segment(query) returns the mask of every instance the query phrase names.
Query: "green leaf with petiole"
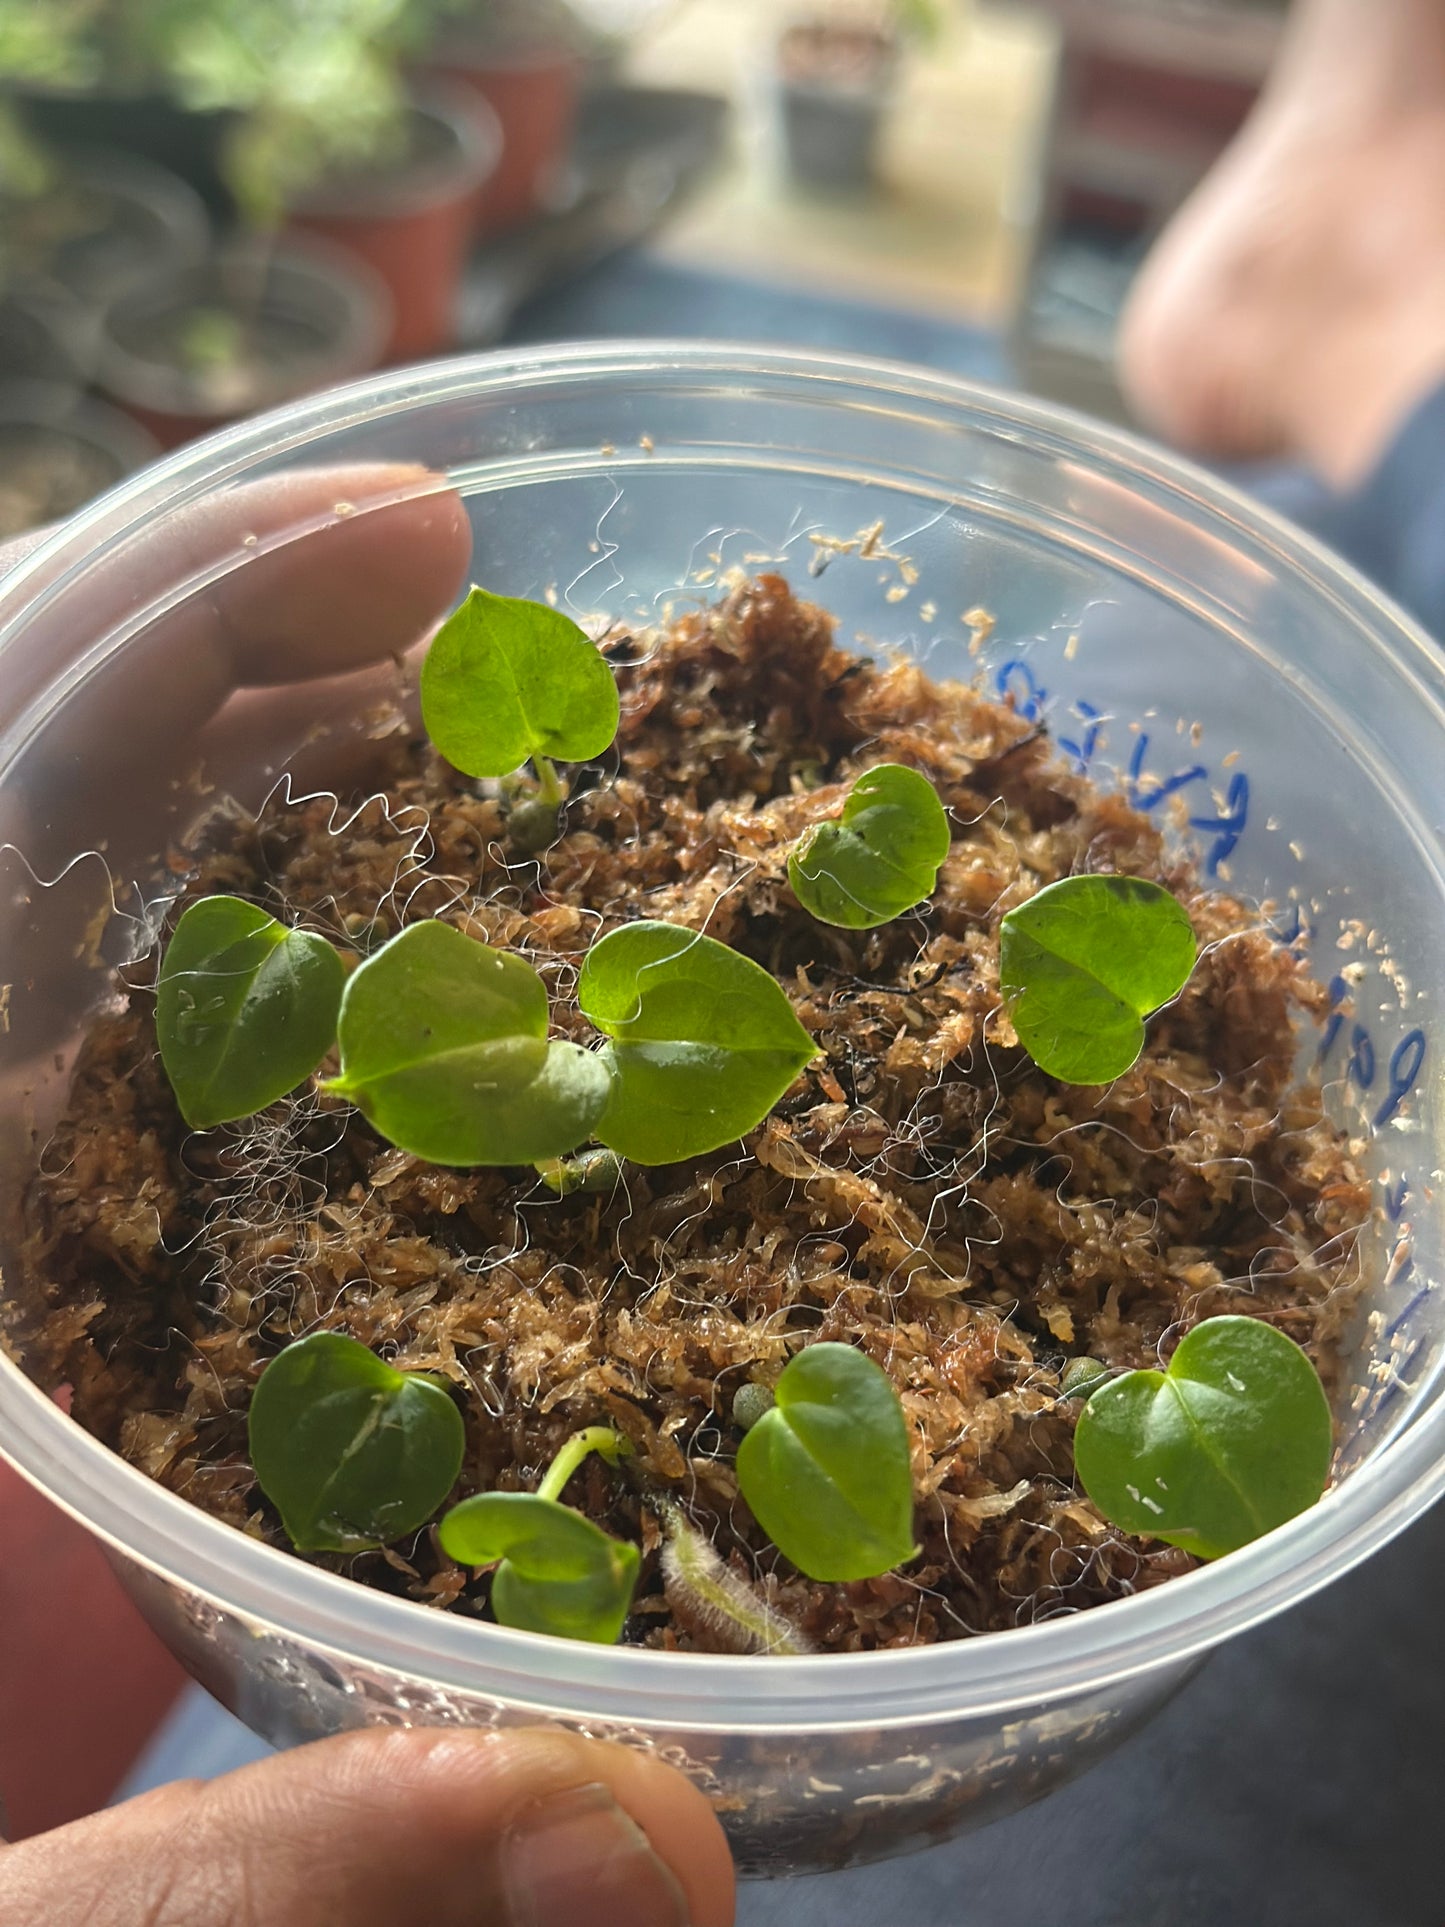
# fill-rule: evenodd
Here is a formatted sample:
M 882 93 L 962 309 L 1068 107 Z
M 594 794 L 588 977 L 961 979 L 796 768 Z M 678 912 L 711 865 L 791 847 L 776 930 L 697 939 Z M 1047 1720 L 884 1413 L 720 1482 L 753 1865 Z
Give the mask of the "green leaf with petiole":
M 901 765 L 885 763 L 865 772 L 854 784 L 837 819 L 811 826 L 788 857 L 789 882 L 800 903 L 814 918 L 832 925 L 857 929 L 873 928 L 897 917 L 931 894 L 952 840 L 947 815 L 933 785 L 917 771 Z
M 284 925 L 254 905 L 229 895 L 211 895 L 192 903 L 178 920 L 158 975 L 156 1024 L 161 1057 L 186 1123 L 198 1130 L 252 1115 L 291 1091 L 309 1076 L 334 1042 L 345 975 L 338 953 L 320 936 Z
M 643 1165 L 666 1164 L 706 1153 L 739 1138 L 760 1122 L 817 1050 L 781 987 L 766 970 L 727 946 L 689 929 L 659 921 L 640 921 L 610 932 L 589 949 L 579 976 L 578 999 L 582 1010 L 611 1040 L 598 1057 L 612 1072 L 612 1092 L 595 1134 L 621 1156 Z
M 1170 892 L 1150 882 L 1124 876 L 1091 874 L 1068 877 L 1045 888 L 1003 917 L 1000 933 L 1000 984 L 1019 1042 L 1043 1071 L 1067 1083 L 1104 1084 L 1130 1070 L 1144 1044 L 1144 1019 L 1176 995 L 1193 971 L 1198 949 L 1187 912 Z
M 352 1552 L 388 1544 L 425 1524 L 458 1478 L 464 1449 L 464 1421 L 445 1388 L 431 1377 L 395 1370 L 354 1339 L 338 1333 L 314 1333 L 287 1346 L 264 1368 L 252 1398 L 248 1421 L 250 1458 L 261 1488 L 277 1507 L 290 1540 L 302 1551 Z
M 505 777 L 531 758 L 537 763 L 543 802 L 555 803 L 561 795 L 549 759 L 582 762 L 599 756 L 616 737 L 620 701 L 612 670 L 593 642 L 570 618 L 542 603 L 499 596 L 474 586 L 462 604 L 442 625 L 430 644 L 419 679 L 423 721 L 433 744 L 454 767 L 473 777 Z
M 1258 1319 L 1224 1315 L 1203 1321 L 1180 1342 L 1165 1371 L 1140 1368 L 1095 1389 L 1078 1418 L 1074 1445 L 1076 1471 L 1086 1493 L 1103 1514 L 1128 1533 L 1157 1538 L 1209 1560 L 1237 1549 L 1317 1503 L 1328 1481 L 1332 1448 L 1332 1420 L 1321 1382 L 1305 1353 L 1283 1333 Z
M 522 957 L 485 946 L 445 923 L 430 920 L 411 925 L 359 966 L 347 982 L 338 1024 L 341 1070 L 323 1087 L 352 1101 L 388 1141 L 431 1163 L 456 1166 L 511 1165 L 564 1156 L 590 1135 L 610 1096 L 610 1075 L 598 1056 L 569 1042 L 547 1039 L 548 1003 L 543 981 Z
M 563 1445 L 536 1493 L 486 1492 L 462 1501 L 447 1512 L 437 1532 L 443 1551 L 460 1565 L 479 1567 L 498 1562 L 492 1581 L 492 1606 L 499 1623 L 518 1629 L 608 1644 L 619 1638 L 632 1600 L 640 1564 L 638 1548 L 613 1538 L 586 1517 L 559 1502 L 559 1495 L 588 1452 L 596 1451 L 615 1464 L 628 1450 L 625 1440 L 608 1426 L 586 1428 Z
M 883 1369 L 853 1346 L 825 1341 L 809 1345 L 790 1361 L 774 1387 L 775 1404 L 752 1423 L 738 1449 L 737 1470 L 742 1495 L 763 1530 L 802 1573 L 822 1581 L 850 1581 L 882 1574 L 912 1558 L 917 1550 L 912 1531 L 913 1502 L 908 1434 L 898 1396 Z

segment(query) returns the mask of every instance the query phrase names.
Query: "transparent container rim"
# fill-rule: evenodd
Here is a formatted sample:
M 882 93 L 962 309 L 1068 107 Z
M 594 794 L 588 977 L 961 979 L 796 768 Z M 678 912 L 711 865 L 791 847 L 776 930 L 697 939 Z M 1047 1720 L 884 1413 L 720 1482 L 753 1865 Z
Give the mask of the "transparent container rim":
M 145 1477 L 74 1423 L 5 1357 L 0 1357 L 0 1454 L 47 1496 L 128 1559 L 281 1640 L 518 1708 L 643 1727 L 771 1734 L 881 1727 L 1039 1708 L 1195 1656 L 1316 1591 L 1386 1543 L 1445 1490 L 1445 1400 L 1418 1414 L 1313 1509 L 1234 1555 L 1133 1597 L 1018 1629 L 906 1651 L 786 1659 L 672 1654 L 548 1639 L 450 1615 L 370 1590 L 244 1535 Z M 964 417 L 976 431 L 1048 444 L 1123 485 L 1173 497 L 1181 510 L 1236 531 L 1348 607 L 1376 651 L 1445 709 L 1445 679 L 1438 650 L 1385 596 L 1322 547 L 1226 483 L 1129 435 L 1068 411 L 949 376 L 876 360 L 732 343 L 640 341 L 571 344 L 476 355 L 386 373 L 265 414 L 193 444 L 110 491 L 0 579 L 0 651 L 17 645 L 27 617 L 102 551 L 154 517 L 316 440 L 427 403 L 525 387 L 679 381 L 795 394 L 830 387 L 867 392 L 871 406 L 906 405 Z

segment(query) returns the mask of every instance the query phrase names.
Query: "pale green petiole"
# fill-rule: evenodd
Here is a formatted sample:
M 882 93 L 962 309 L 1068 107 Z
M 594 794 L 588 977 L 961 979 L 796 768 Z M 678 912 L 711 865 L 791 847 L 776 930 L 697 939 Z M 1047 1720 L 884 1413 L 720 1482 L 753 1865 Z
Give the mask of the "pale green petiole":
M 632 1450 L 625 1438 L 609 1426 L 595 1426 L 585 1428 L 568 1438 L 558 1452 L 537 1490 L 537 1497 L 551 1501 L 558 1500 L 569 1479 L 589 1454 L 594 1451 L 615 1465 Z

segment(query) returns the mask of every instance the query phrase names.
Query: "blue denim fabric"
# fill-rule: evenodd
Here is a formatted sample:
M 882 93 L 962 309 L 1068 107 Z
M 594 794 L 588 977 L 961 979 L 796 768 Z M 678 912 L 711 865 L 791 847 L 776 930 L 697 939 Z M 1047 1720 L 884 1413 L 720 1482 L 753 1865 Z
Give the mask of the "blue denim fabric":
M 1291 502 L 1267 488 L 1261 491 L 1386 590 L 1437 639 L 1445 639 L 1445 386 L 1444 382 L 1416 406 L 1367 480 L 1353 491 L 1332 496 L 1321 489 Z

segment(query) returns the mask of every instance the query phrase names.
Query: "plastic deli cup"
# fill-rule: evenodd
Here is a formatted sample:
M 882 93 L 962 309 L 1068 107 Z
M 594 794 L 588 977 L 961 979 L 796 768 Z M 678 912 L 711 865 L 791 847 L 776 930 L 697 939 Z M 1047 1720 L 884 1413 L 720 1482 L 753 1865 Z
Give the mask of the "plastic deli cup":
M 923 1649 L 796 1659 L 682 1655 L 537 1638 L 381 1595 L 240 1534 L 152 1482 L 83 1432 L 11 1362 L 0 1358 L 0 1451 L 102 1539 L 151 1623 L 204 1684 L 260 1733 L 283 1743 L 371 1722 L 566 1722 L 661 1751 L 716 1798 L 745 1870 L 783 1872 L 876 1857 L 1027 1802 L 1113 1745 L 1167 1698 L 1211 1647 L 1308 1595 L 1390 1539 L 1445 1486 L 1438 1067 L 1445 889 L 1436 825 L 1445 728 L 1445 671 L 1433 646 L 1365 582 L 1238 494 L 1124 436 L 1042 406 L 907 368 L 730 346 L 634 344 L 524 351 L 394 373 L 261 417 L 181 453 L 108 494 L 0 585 L 0 841 L 0 945 L 11 998 L 0 1050 L 14 1100 L 3 1107 L 10 1204 L 36 1166 L 82 1023 L 106 991 L 92 936 L 116 893 L 101 950 L 123 956 L 166 888 L 159 853 L 204 740 L 176 723 L 171 690 L 209 676 L 212 708 L 226 693 L 225 652 L 203 664 L 174 612 L 286 542 L 252 528 L 250 483 L 283 475 L 311 505 L 289 539 L 315 542 L 334 521 L 379 513 L 376 499 L 317 507 L 304 472 L 362 463 L 417 463 L 450 476 L 471 517 L 475 576 L 506 595 L 557 593 L 572 610 L 638 616 L 711 599 L 729 569 L 776 568 L 838 616 L 840 637 L 916 650 L 935 674 L 973 677 L 1047 724 L 1064 753 L 1194 845 L 1204 874 L 1259 903 L 1282 942 L 1303 946 L 1317 975 L 1351 1003 L 1301 1050 L 1321 1052 L 1333 1114 L 1366 1140 L 1380 1207 L 1366 1234 L 1367 1293 L 1355 1317 L 1337 1483 L 1318 1506 L 1240 1552 L 1118 1603 Z M 259 803 L 316 717 L 291 706 L 263 758 L 231 779 L 245 801 Z M 329 744 L 346 750 L 346 690 L 359 717 L 376 698 L 375 672 L 329 695 Z M 438 493 L 441 483 L 401 473 L 399 489 Z M 116 607 L 117 571 L 144 584 Z

